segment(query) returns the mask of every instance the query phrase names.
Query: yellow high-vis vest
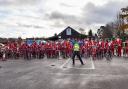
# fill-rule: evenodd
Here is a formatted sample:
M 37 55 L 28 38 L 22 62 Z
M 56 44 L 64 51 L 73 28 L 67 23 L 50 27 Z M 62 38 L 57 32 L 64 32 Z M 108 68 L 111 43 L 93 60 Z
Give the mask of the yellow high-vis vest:
M 78 43 L 75 43 L 73 49 L 74 47 L 74 51 L 80 51 L 80 47 Z

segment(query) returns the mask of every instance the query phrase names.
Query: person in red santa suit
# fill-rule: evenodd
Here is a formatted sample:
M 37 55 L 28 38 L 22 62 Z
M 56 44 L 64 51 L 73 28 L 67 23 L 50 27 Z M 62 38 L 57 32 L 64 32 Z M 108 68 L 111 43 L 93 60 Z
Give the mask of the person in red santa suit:
M 86 38 L 84 41 L 84 45 L 82 47 L 83 57 L 86 57 L 84 58 L 88 57 L 88 53 L 87 55 L 88 51 L 87 48 L 88 50 L 88 42 Z
M 122 42 L 123 54 L 123 56 L 127 57 L 127 48 L 128 38 L 126 38 L 125 42 Z
M 40 59 L 40 55 L 41 47 L 41 43 L 40 41 L 38 45 L 37 43 L 36 55 L 36 58 Z
M 0 60 L 5 61 L 7 60 L 6 56 L 6 52 L 7 46 L 5 45 L 3 46 L 1 46 L 0 49 Z
M 51 45 L 51 56 L 52 58 L 56 58 L 56 53 L 55 55 L 56 51 L 56 46 L 55 42 L 52 42 Z
M 31 47 L 32 47 L 32 52 L 33 58 L 37 58 L 37 54 L 38 44 L 34 41 Z
M 41 41 L 38 46 L 38 57 L 39 59 L 43 58 L 43 43 Z
M 102 53 L 101 44 L 102 43 L 100 38 L 97 42 L 97 50 L 98 48 L 97 53 L 98 59 L 99 59 L 103 58 L 101 56 Z
M 118 44 L 117 47 L 117 56 L 121 56 L 122 52 L 122 40 L 119 38 L 116 39 L 116 44 Z
M 69 51 L 69 57 L 72 57 L 72 53 L 73 47 L 72 43 L 69 41 L 68 49 Z
M 33 42 L 30 46 L 30 48 L 31 58 L 34 58 L 35 52 L 34 54 L 35 49 L 34 51 L 34 46 Z
M 44 58 L 46 54 L 45 45 L 47 43 L 42 43 L 41 49 L 42 53 L 41 51 L 42 56 L 41 54 L 42 58 Z
M 23 42 L 22 42 L 19 47 L 19 57 L 23 57 Z
M 113 41 L 110 42 L 110 48 L 113 56 L 114 54 L 115 56 L 114 51 L 115 53 L 115 49 L 114 45 L 115 47 L 115 42 Z
M 88 43 L 88 52 L 89 58 L 91 56 L 92 52 L 92 46 L 93 40 L 92 39 L 90 40 L 89 38 Z
M 92 43 L 92 59 L 95 60 L 96 60 L 96 55 L 97 51 L 96 42 L 94 40 Z
M 47 44 L 45 46 L 47 58 L 51 58 L 51 48 L 52 50 L 51 42 L 47 42 Z
M 55 48 L 54 47 L 55 51 L 55 58 L 59 58 L 59 49 L 58 42 L 56 41 L 54 42 Z
M 95 41 L 96 51 L 96 55 L 97 59 L 100 59 L 100 51 L 99 40 L 97 40 Z
M 23 53 L 22 48 L 23 42 L 21 42 L 21 44 L 19 46 L 19 58 L 23 57 Z
M 13 58 L 17 59 L 18 58 L 17 54 L 18 50 L 17 51 L 18 45 L 17 41 L 16 43 L 15 41 L 12 46 L 13 47 L 12 51 L 13 49 Z
M 12 58 L 12 42 L 8 41 L 7 46 L 8 50 L 7 51 L 7 58 L 10 58 L 8 59 Z
M 66 58 L 66 47 L 67 49 L 66 44 L 66 40 L 62 40 L 64 41 L 61 43 L 61 49 L 63 58 Z
M 108 42 L 106 46 L 106 51 L 109 55 L 112 59 L 113 51 L 113 44 L 111 40 L 108 40 Z
M 58 41 L 55 41 L 54 43 L 55 47 L 54 45 L 55 49 L 54 47 L 55 51 L 55 58 L 59 58 L 59 48 Z
M 48 59 L 48 41 L 45 45 L 44 43 L 44 47 L 45 53 Z
M 54 47 L 53 42 L 50 42 L 49 47 L 50 51 L 49 49 L 49 57 L 52 58 L 53 58 L 54 54 L 54 50 L 53 45 Z
M 5 44 L 4 44 L 3 48 L 5 56 L 6 61 L 8 58 L 8 52 L 9 46 L 8 48 L 8 43 L 7 43 Z
M 125 51 L 126 49 L 126 57 L 128 57 L 128 39 L 124 42 L 126 42 Z
M 66 57 L 70 57 L 70 42 L 67 40 L 65 44 L 66 46 L 65 50 L 66 52 Z
M 102 54 L 101 52 L 101 57 L 103 58 L 105 54 L 105 43 L 103 39 L 101 42 L 101 50 Z
M 59 55 L 59 59 L 63 59 L 60 57 L 62 57 L 63 51 L 62 40 L 59 40 L 58 43 L 58 49 Z
M 85 44 L 81 45 L 81 53 L 84 58 L 85 56 Z
M 106 38 L 106 41 L 104 43 L 104 49 L 105 55 L 107 51 L 109 46 L 108 45 L 108 40 Z
M 0 47 L 0 61 L 2 59 L 3 55 L 2 51 L 2 47 Z
M 65 54 L 65 58 L 68 58 L 69 57 L 68 52 L 69 54 L 69 44 L 68 40 L 65 40 L 64 45 Z
M 28 59 L 28 50 L 29 46 L 25 41 L 21 46 L 23 54 L 23 58 L 26 59 Z

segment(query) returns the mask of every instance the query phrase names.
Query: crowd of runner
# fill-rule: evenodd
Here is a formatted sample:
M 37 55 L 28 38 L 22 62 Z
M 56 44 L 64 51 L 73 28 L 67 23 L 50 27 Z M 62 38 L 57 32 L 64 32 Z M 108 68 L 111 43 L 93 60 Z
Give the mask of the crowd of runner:
M 69 39 L 67 40 L 50 41 L 44 42 L 46 43 L 42 42 L 41 41 L 38 45 L 36 42 L 34 42 L 30 45 L 26 43 L 28 42 L 22 42 L 22 44 L 18 44 L 17 42 L 8 42 L 4 47 L 0 47 L 0 59 L 5 59 L 3 60 L 10 59 L 17 59 L 21 58 L 28 59 L 43 59 L 44 57 L 49 58 L 57 58 L 61 57 L 66 58 L 72 57 L 73 45 L 74 39 Z M 80 52 L 81 56 L 87 58 L 87 57 L 91 57 L 95 60 L 96 59 L 103 59 L 107 53 L 111 58 L 113 55 L 118 56 L 128 56 L 128 41 L 126 40 L 124 45 L 122 41 L 120 38 L 118 38 L 114 40 L 103 40 L 101 39 L 97 40 L 81 39 L 83 40 L 77 39 L 77 40 L 80 45 Z

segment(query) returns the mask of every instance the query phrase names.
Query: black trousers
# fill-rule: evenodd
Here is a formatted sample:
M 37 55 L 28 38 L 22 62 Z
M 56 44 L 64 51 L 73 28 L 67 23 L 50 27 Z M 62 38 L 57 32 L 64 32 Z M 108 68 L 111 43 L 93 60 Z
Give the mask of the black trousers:
M 80 51 L 74 51 L 73 54 L 72 58 L 73 62 L 73 66 L 75 63 L 75 57 L 76 55 L 79 59 L 82 65 L 83 64 L 84 64 L 82 60 L 80 55 Z

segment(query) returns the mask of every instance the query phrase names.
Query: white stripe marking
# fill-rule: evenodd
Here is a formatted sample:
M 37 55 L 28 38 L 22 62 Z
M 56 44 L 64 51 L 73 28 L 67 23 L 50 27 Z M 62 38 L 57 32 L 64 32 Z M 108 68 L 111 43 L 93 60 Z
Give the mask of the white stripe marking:
M 92 69 L 95 69 L 94 63 L 92 59 L 91 57 L 91 59 Z
M 83 70 L 88 69 L 90 70 L 94 68 L 83 68 L 71 67 L 66 67 L 69 69 L 85 69 Z
M 83 68 L 71 67 L 65 67 L 70 69 L 72 68 L 73 69 L 91 69 L 89 70 L 93 69 L 91 70 L 95 69 L 94 63 L 91 57 L 91 68 Z M 85 63 L 85 65 L 86 65 L 86 64 Z
M 125 78 L 123 77 L 128 77 L 128 75 L 122 75 L 124 76 L 117 74 L 119 75 L 110 74 L 106 75 L 108 74 L 83 74 L 85 73 L 76 74 L 66 73 L 68 74 L 64 73 L 48 73 L 52 75 L 57 75 L 61 76 L 65 75 L 72 76 L 76 76 L 80 75 L 81 76 L 86 76 L 97 77 L 101 76 L 99 77 L 109 77 L 107 78 L 114 77 L 118 77 L 119 78 L 120 77 Z
M 67 63 L 71 61 L 70 57 L 64 64 L 59 67 L 62 68 L 67 64 Z
M 95 69 L 94 63 L 91 57 L 91 68 L 83 68 L 71 67 L 67 67 L 69 66 L 65 67 L 65 68 L 72 69 L 70 68 L 75 69 Z M 60 66 L 60 68 L 64 68 L 64 66 L 71 61 L 70 57 L 64 64 Z

